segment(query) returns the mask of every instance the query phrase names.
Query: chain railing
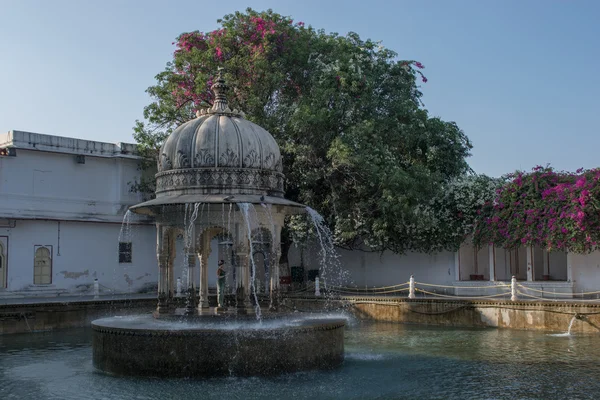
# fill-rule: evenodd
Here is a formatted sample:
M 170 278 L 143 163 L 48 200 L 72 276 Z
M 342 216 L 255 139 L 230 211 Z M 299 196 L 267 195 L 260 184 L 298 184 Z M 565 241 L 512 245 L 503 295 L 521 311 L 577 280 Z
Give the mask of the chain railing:
M 416 281 L 412 275 L 408 282 L 385 286 L 373 286 L 369 287 L 325 285 L 325 282 L 321 281 L 321 285 L 313 283 L 303 288 L 288 292 L 285 294 L 312 295 L 313 288 L 318 296 L 326 294 L 342 297 L 375 297 L 379 296 L 406 297 L 410 299 L 423 298 L 466 299 L 525 301 L 567 301 L 600 302 L 600 291 L 580 292 L 574 292 L 569 288 L 554 286 L 537 288 L 520 282 L 513 276 L 510 283 L 493 281 L 486 285 L 471 286 L 462 284 L 448 285 Z

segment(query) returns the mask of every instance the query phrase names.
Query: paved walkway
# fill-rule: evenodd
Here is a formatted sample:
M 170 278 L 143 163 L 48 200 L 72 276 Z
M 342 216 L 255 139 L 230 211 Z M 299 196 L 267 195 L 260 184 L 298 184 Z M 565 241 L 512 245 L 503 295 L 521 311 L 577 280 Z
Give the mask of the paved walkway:
M 157 295 L 154 293 L 133 293 L 131 294 L 102 295 L 96 298 L 92 295 L 75 295 L 53 296 L 44 297 L 40 296 L 30 297 L 8 297 L 4 298 L 0 296 L 0 306 L 5 305 L 32 304 L 40 304 L 57 303 L 61 304 L 75 302 L 96 302 L 100 301 L 104 302 L 128 300 L 133 300 L 156 299 Z

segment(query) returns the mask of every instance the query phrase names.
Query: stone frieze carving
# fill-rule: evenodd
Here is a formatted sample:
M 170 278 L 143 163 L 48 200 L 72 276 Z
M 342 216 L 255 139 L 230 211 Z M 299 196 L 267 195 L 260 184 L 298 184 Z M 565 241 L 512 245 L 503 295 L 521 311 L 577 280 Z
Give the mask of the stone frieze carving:
M 195 168 L 191 169 L 180 169 L 161 172 L 156 175 L 156 183 L 157 181 L 156 194 L 160 193 L 188 189 L 209 193 L 213 189 L 219 188 L 226 189 L 233 189 L 244 192 L 261 194 L 266 191 L 274 195 L 283 196 L 284 184 L 284 177 L 281 173 L 270 170 L 243 168 Z

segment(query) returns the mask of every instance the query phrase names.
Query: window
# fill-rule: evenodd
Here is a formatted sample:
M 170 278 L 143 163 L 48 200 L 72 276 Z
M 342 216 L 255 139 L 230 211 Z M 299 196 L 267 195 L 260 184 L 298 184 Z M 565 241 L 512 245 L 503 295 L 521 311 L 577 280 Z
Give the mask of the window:
M 52 255 L 51 246 L 35 246 L 34 261 L 34 285 L 47 285 L 52 283 Z
M 130 242 L 119 242 L 119 263 L 131 263 L 132 261 L 132 243 Z

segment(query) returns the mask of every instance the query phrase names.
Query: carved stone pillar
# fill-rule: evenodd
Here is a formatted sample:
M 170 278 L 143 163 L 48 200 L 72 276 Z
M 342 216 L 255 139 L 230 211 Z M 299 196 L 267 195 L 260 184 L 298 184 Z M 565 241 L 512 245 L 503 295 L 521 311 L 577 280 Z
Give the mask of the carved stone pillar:
M 254 311 L 250 298 L 251 294 L 250 285 L 250 270 L 249 263 L 250 261 L 247 252 L 238 251 L 236 258 L 237 258 L 237 275 L 238 279 L 236 283 L 237 285 L 236 293 L 237 303 L 237 312 L 244 314 L 253 313 Z
M 204 248 L 200 256 L 202 261 L 201 262 L 201 284 L 200 291 L 201 295 L 199 307 L 204 309 L 209 308 L 208 292 L 208 261 L 210 252 Z
M 280 244 L 276 242 L 271 255 L 271 262 L 270 289 L 270 304 L 269 308 L 272 310 L 277 310 L 279 306 L 280 286 L 280 281 L 279 260 L 281 256 L 281 249 Z
M 186 266 L 187 266 L 187 294 L 185 312 L 187 314 L 193 314 L 197 306 L 196 285 L 195 287 L 196 277 L 196 264 L 195 241 L 195 230 L 193 226 L 190 231 L 191 236 L 184 250 Z
M 171 228 L 165 228 L 165 239 L 167 244 L 168 252 L 167 279 L 167 294 L 169 299 L 173 298 L 175 291 L 175 286 L 176 278 L 174 275 L 174 266 L 176 255 L 176 248 L 175 244 L 176 236 L 176 232 Z
M 169 312 L 169 294 L 168 277 L 169 255 L 168 236 L 165 232 L 165 228 L 157 223 L 157 258 L 159 270 L 158 285 L 158 297 L 157 314 L 163 314 Z
M 210 245 L 211 235 L 209 231 L 205 231 L 201 236 L 199 242 L 200 246 L 196 249 L 200 267 L 200 273 L 199 298 L 199 302 L 198 306 L 199 310 L 205 309 L 209 308 L 208 291 L 208 261 L 210 254 Z

